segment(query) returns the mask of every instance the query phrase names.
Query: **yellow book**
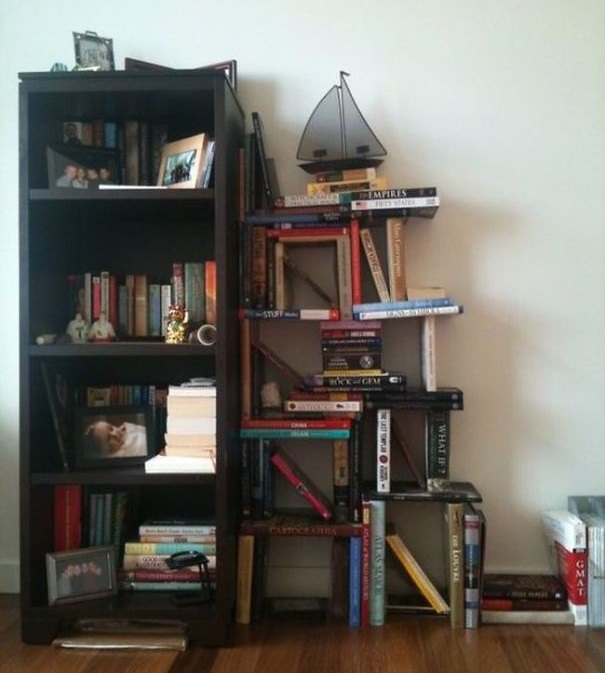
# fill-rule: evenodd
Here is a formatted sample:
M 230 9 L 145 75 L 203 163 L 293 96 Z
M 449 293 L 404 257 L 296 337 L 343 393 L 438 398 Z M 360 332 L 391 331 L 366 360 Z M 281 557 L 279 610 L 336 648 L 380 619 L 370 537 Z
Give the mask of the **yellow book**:
M 326 194 L 348 192 L 356 192 L 372 190 L 383 190 L 389 187 L 387 178 L 383 177 L 379 177 L 374 179 L 337 181 L 329 182 L 313 182 L 307 183 L 307 194 L 313 196 L 321 194 Z
M 450 610 L 449 606 L 440 593 L 421 567 L 399 535 L 396 532 L 393 525 L 389 524 L 386 531 L 385 539 L 394 556 L 405 570 L 418 589 L 438 614 L 447 614 Z

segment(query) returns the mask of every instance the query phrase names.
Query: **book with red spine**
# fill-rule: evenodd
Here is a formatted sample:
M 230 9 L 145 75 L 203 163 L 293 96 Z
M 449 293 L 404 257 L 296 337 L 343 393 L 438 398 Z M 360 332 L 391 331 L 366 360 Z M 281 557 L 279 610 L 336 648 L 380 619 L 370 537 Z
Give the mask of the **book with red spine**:
M 281 449 L 277 449 L 271 456 L 271 461 L 282 476 L 291 484 L 295 487 L 301 497 L 305 499 L 318 514 L 323 519 L 327 521 L 332 520 L 333 516 L 331 503 L 309 476 L 308 476 L 292 458 Z
M 360 223 L 358 218 L 352 218 L 350 224 L 351 270 L 351 283 L 352 303 L 357 304 L 362 302 L 361 260 L 360 235 Z

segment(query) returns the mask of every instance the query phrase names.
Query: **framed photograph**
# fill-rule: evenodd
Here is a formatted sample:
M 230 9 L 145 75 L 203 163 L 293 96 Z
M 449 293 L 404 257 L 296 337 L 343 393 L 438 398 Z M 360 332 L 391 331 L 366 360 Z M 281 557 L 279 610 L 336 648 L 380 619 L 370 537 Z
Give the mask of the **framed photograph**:
M 141 464 L 154 455 L 153 439 L 154 431 L 153 406 L 119 407 L 98 407 L 77 408 L 74 413 L 75 464 L 77 468 L 96 467 L 119 467 L 132 464 Z
M 199 180 L 202 172 L 207 138 L 203 133 L 166 144 L 163 146 L 157 185 L 172 188 L 195 188 L 199 186 Z
M 115 69 L 113 47 L 113 40 L 109 38 L 99 37 L 96 32 L 87 31 L 83 33 L 73 32 L 76 64 L 78 69 L 110 71 Z
M 120 163 L 116 149 L 82 145 L 67 145 L 59 144 L 47 147 L 47 165 L 49 189 L 60 188 L 83 189 L 96 189 L 100 186 L 120 184 L 121 180 Z
M 46 561 L 48 596 L 48 601 L 50 606 L 96 599 L 117 594 L 115 551 L 113 546 L 84 548 L 62 552 L 46 554 Z
M 237 90 L 237 60 L 229 60 L 227 61 L 219 62 L 195 68 L 195 70 L 217 70 L 224 73 L 234 90 Z M 137 59 L 126 57 L 124 63 L 125 70 L 161 71 L 174 70 L 172 68 Z

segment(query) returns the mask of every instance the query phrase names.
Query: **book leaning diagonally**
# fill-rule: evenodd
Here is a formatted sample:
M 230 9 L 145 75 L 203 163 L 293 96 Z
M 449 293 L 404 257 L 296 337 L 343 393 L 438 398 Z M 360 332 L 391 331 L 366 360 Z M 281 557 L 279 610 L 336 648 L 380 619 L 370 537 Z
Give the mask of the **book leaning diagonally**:
M 398 534 L 392 524 L 388 524 L 386 530 L 386 542 L 397 560 L 405 570 L 416 586 L 438 614 L 447 614 L 450 610 L 449 606 L 435 586 L 414 557 L 407 546 Z
M 372 234 L 369 228 L 362 228 L 359 233 L 361 242 L 379 298 L 380 302 L 390 302 L 390 296 L 384 272 L 380 262 Z

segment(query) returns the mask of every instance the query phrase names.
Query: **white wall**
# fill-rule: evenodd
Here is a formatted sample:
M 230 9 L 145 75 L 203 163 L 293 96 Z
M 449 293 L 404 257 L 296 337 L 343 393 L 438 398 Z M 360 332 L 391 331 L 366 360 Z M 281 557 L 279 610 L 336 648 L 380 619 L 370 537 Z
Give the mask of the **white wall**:
M 306 176 L 295 164 L 296 146 L 309 113 L 343 68 L 352 74 L 349 82 L 358 103 L 389 153 L 382 170 L 395 186 L 438 185 L 443 204 L 435 220 L 413 223 L 409 228 L 408 281 L 443 285 L 466 306 L 465 316 L 442 321 L 439 336 L 440 383 L 460 385 L 465 391 L 466 411 L 455 416 L 452 476 L 472 479 L 483 492 L 489 527 L 487 566 L 493 569 L 542 570 L 548 565 L 538 520 L 541 509 L 565 505 L 567 494 L 605 493 L 604 265 L 605 85 L 605 4 L 600 0 L 479 1 L 385 0 L 375 7 L 346 0 L 308 0 L 295 10 L 282 1 L 176 2 L 129 0 L 74 4 L 63 10 L 38 0 L 4 0 L 0 6 L 0 145 L 4 153 L 0 168 L 0 340 L 2 344 L 0 397 L 0 592 L 17 590 L 18 539 L 17 450 L 18 429 L 17 272 L 17 72 L 48 70 L 55 60 L 73 65 L 72 31 L 94 30 L 113 39 L 118 68 L 126 55 L 181 68 L 237 58 L 241 100 L 248 113 L 258 108 L 265 122 L 268 152 L 276 158 L 283 192 L 303 192 Z

